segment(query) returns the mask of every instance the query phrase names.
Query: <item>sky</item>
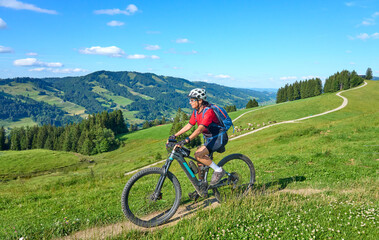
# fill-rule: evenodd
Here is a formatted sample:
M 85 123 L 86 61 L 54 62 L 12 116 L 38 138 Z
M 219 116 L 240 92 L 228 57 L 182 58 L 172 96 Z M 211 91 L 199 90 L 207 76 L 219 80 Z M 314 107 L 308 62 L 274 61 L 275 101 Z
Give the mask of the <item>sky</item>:
M 323 80 L 338 71 L 347 70 L 354 70 L 363 75 L 370 66 L 374 76 L 379 76 L 379 0 L 345 1 L 306 1 L 295 1 L 269 0 L 265 1 L 245 0 L 200 0 L 152 1 L 142 0 L 130 1 L 70 0 L 60 1 L 38 0 L 0 0 L 0 78 L 29 77 L 50 77 L 81 76 L 100 70 L 150 72 L 159 75 L 179 77 L 194 81 L 204 81 L 233 87 L 252 88 L 279 88 L 288 83 L 318 77 Z

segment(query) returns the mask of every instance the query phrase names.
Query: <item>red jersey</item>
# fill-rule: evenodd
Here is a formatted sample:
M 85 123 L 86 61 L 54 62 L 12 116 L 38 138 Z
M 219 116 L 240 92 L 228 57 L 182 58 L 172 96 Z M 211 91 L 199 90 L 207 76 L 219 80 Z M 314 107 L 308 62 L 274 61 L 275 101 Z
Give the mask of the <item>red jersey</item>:
M 203 131 L 203 134 L 207 134 L 216 135 L 220 132 L 220 123 L 216 115 L 213 110 L 214 109 L 208 108 L 204 114 L 203 115 L 204 108 L 200 113 L 196 113 L 196 118 L 195 115 L 195 111 L 197 110 L 194 110 L 189 121 L 190 124 L 193 125 L 198 124 L 198 126 L 202 125 L 206 127 Z

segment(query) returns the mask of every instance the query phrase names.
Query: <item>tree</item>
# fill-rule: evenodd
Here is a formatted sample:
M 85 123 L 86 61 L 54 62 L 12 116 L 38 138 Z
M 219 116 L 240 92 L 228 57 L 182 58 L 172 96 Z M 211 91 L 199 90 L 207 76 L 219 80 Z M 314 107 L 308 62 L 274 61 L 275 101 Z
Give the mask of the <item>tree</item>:
M 252 108 L 253 106 L 253 102 L 251 98 L 246 105 L 246 110 L 248 108 Z
M 372 80 L 373 76 L 372 73 L 372 69 L 370 68 L 369 67 L 366 71 L 366 79 L 368 80 Z
M 1 127 L 0 132 L 0 151 L 5 150 L 5 137 L 6 139 L 5 131 L 4 127 Z
M 297 100 L 300 99 L 300 86 L 299 82 L 296 81 L 293 86 L 293 100 Z
M 10 149 L 13 150 L 21 150 L 20 140 L 19 129 L 15 128 L 11 131 L 11 140 Z
M 287 93 L 288 101 L 293 101 L 294 99 L 294 93 L 293 86 L 292 84 L 288 86 Z
M 162 116 L 161 123 L 162 124 L 166 124 L 166 120 L 164 116 Z
M 252 100 L 250 99 L 246 106 L 246 108 L 251 108 L 259 106 L 258 105 L 258 103 L 255 98 Z
M 150 124 L 148 120 L 146 120 L 143 124 L 142 128 L 145 129 L 149 128 L 150 126 Z

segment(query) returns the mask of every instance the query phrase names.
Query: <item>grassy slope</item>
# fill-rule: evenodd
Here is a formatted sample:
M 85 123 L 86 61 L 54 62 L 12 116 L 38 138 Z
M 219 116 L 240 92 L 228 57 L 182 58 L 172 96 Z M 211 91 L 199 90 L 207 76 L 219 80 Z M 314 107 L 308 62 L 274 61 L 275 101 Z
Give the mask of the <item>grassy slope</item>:
M 348 107 L 338 112 L 299 123 L 276 126 L 229 143 L 227 147 L 227 153 L 238 152 L 248 155 L 254 162 L 257 172 L 257 185 L 259 189 L 271 182 L 275 182 L 295 176 L 304 177 L 305 181 L 281 181 L 282 185 L 287 183 L 286 189 L 315 189 L 321 191 L 315 195 L 271 194 L 249 198 L 237 203 L 240 207 L 240 211 L 231 211 L 236 206 L 231 203 L 211 211 L 205 211 L 198 214 L 203 220 L 198 223 L 198 218 L 186 220 L 177 226 L 159 231 L 153 235 L 141 232 L 126 233 L 120 237 L 177 238 L 190 235 L 194 238 L 208 238 L 222 233 L 217 227 L 226 227 L 236 235 L 239 230 L 234 219 L 240 218 L 250 221 L 257 221 L 265 226 L 272 220 L 294 222 L 281 214 L 275 218 L 265 219 L 273 213 L 280 213 L 287 210 L 293 218 L 304 207 L 322 206 L 316 209 L 331 209 L 337 206 L 341 214 L 346 208 L 345 204 L 328 206 L 328 202 L 338 200 L 355 201 L 354 209 L 359 206 L 374 207 L 377 182 L 375 181 L 377 164 L 375 153 L 378 142 L 374 137 L 377 132 L 378 120 L 377 91 L 378 83 L 369 82 L 369 87 L 345 93 L 350 100 Z M 32 178 L 27 180 L 21 179 L 0 184 L 0 212 L 3 219 L 0 224 L 0 238 L 28 236 L 37 238 L 59 236 L 81 229 L 125 220 L 120 210 L 119 199 L 123 186 L 130 177 L 123 173 L 154 162 L 157 152 L 165 157 L 164 144 L 170 125 L 153 128 L 122 136 L 126 146 L 115 151 L 95 156 L 95 165 L 79 167 L 76 171 L 56 173 Z M 241 124 L 250 122 L 252 117 L 257 122 L 267 121 L 270 116 L 276 116 L 274 120 L 286 120 L 306 116 L 330 109 L 340 105 L 342 100 L 334 95 L 326 95 L 320 97 L 288 103 L 246 114 L 246 121 L 241 117 Z M 179 177 L 184 193 L 191 190 L 191 186 L 180 171 L 178 165 L 174 163 L 171 170 Z M 273 191 L 279 187 L 276 183 L 265 191 Z M 320 219 L 317 223 L 325 228 L 328 223 Z M 325 215 L 319 210 L 311 218 Z M 224 217 L 232 213 L 237 215 L 232 219 Z M 215 159 L 221 159 L 226 153 L 217 155 Z M 26 159 L 32 152 L 24 151 Z M 252 214 L 251 218 L 242 217 L 247 213 Z M 363 96 L 371 100 L 362 103 Z M 305 102 L 309 105 L 305 108 L 300 102 Z M 257 220 L 257 215 L 263 215 L 263 219 Z M 245 222 L 253 227 L 257 224 Z M 320 111 L 310 111 L 314 107 Z M 255 114 L 264 110 L 265 114 Z M 182 198 L 186 201 L 186 193 Z
M 73 115 L 80 115 L 84 117 L 88 115 L 84 113 L 85 108 L 76 104 L 67 101 L 63 101 L 62 99 L 57 97 L 53 95 L 53 93 L 48 91 L 44 89 L 39 89 L 30 83 L 18 83 L 10 87 L 8 85 L 4 85 L 0 86 L 0 90 L 13 95 L 22 95 L 28 97 L 37 101 L 42 101 L 47 103 L 51 105 L 55 105 L 65 111 Z M 43 91 L 47 93 L 47 95 L 39 95 L 40 91 Z
M 112 239 L 129 238 L 163 239 L 167 238 L 176 239 L 206 239 L 210 238 L 233 239 L 252 238 L 313 239 L 340 238 L 347 239 L 375 239 L 378 234 L 377 226 L 378 214 L 378 181 L 377 177 L 379 144 L 377 136 L 379 132 L 379 96 L 378 91 L 379 83 L 369 81 L 368 87 L 344 93 L 349 100 L 349 106 L 338 112 L 297 123 L 277 126 L 229 143 L 228 147 L 236 152 L 242 152 L 253 159 L 257 173 L 256 192 L 250 197 L 223 205 L 217 209 L 199 212 L 195 217 L 182 221 L 178 225 L 160 230 L 153 233 L 136 231 L 125 233 Z

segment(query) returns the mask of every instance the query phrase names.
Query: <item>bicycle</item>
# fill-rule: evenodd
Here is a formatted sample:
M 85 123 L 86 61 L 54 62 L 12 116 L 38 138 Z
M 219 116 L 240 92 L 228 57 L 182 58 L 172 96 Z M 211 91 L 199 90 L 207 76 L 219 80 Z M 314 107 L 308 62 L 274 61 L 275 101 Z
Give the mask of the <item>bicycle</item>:
M 251 190 L 255 180 L 255 171 L 254 166 L 249 158 L 241 154 L 232 154 L 225 157 L 217 164 L 227 172 L 218 184 L 209 187 L 207 178 L 209 170 L 208 166 L 203 167 L 204 179 L 200 180 L 194 175 L 198 172 L 195 164 L 191 160 L 198 161 L 190 155 L 190 150 L 185 147 L 179 147 L 175 140 L 170 140 L 166 147 L 170 154 L 162 168 L 153 167 L 142 170 L 135 174 L 126 184 L 123 190 L 121 201 L 124 214 L 130 221 L 139 226 L 148 228 L 160 225 L 168 221 L 175 213 L 180 205 L 182 192 L 180 183 L 177 178 L 169 169 L 173 161 L 177 160 L 182 169 L 199 195 L 204 198 L 208 197 L 209 190 L 212 190 L 217 201 L 221 203 L 232 197 L 244 196 Z M 186 162 L 185 158 L 190 158 L 190 165 Z M 213 154 L 209 155 L 213 160 Z

